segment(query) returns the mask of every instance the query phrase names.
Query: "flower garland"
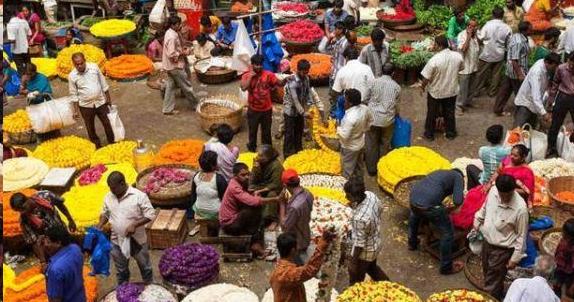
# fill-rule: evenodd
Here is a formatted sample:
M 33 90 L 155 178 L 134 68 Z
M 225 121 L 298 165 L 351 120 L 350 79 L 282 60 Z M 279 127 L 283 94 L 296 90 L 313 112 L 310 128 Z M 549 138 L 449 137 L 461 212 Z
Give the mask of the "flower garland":
M 104 64 L 104 73 L 108 76 L 112 78 L 119 79 L 132 79 L 141 77 L 151 73 L 154 70 L 153 63 L 147 56 L 143 55 L 123 55 L 116 57 L 109 60 Z
M 20 109 L 15 112 L 4 117 L 3 122 L 3 130 L 10 133 L 19 133 L 26 132 L 32 130 L 31 122 L 28 115 L 26 111 L 22 109 Z
M 90 158 L 96 149 L 95 145 L 88 140 L 75 136 L 66 136 L 46 141 L 39 145 L 33 153 L 34 157 L 44 160 L 50 167 L 59 167 L 63 168 L 70 167 L 74 167 L 77 169 L 81 169 L 89 166 Z
M 185 286 L 194 289 L 204 286 L 216 280 L 219 274 L 219 255 L 215 249 L 211 246 L 194 243 L 190 243 L 169 248 L 165 250 L 159 262 L 159 267 L 160 273 L 165 280 L 172 283 Z
M 39 184 L 45 177 L 49 170 L 48 165 L 39 159 L 30 157 L 19 157 L 10 159 L 3 161 L 3 191 L 6 192 L 25 189 Z
M 494 302 L 494 300 L 487 298 L 483 295 L 477 292 L 471 290 L 465 289 L 458 289 L 454 290 L 448 290 L 438 293 L 434 293 L 428 298 L 426 302 L 446 302 L 444 301 L 451 302 Z
M 335 189 L 317 186 L 308 186 L 310 187 L 305 187 L 313 196 L 318 197 L 324 198 L 336 201 L 340 203 L 345 206 L 349 204 L 349 202 L 346 197 L 344 191 Z
M 340 176 L 327 175 L 323 174 L 308 174 L 300 176 L 300 182 L 301 186 L 306 187 L 310 187 L 314 186 L 319 187 L 324 187 L 338 190 L 342 191 L 344 186 L 347 181 L 344 177 Z
M 326 145 L 323 141 L 322 136 L 325 136 L 331 138 L 337 138 L 336 127 L 336 123 L 334 119 L 329 118 L 328 125 L 326 128 L 320 121 L 320 115 L 318 110 L 316 106 L 313 106 L 310 111 L 312 118 L 312 135 L 314 140 L 319 146 L 321 150 L 328 152 L 335 153 L 335 151 Z
M 36 190 L 32 189 L 23 189 L 23 190 L 11 192 L 4 192 L 2 196 L 3 218 L 3 237 L 12 237 L 17 236 L 22 234 L 22 230 L 20 224 L 20 213 L 13 210 L 10 205 L 10 199 L 14 193 L 18 192 L 23 194 L 27 196 L 30 196 L 37 192 Z
M 316 53 L 311 53 L 307 54 L 300 54 L 293 56 L 290 62 L 290 67 L 294 74 L 297 72 L 297 65 L 300 60 L 305 59 L 312 65 L 309 71 L 309 78 L 312 80 L 319 80 L 327 78 L 330 76 L 332 67 L 331 56 L 326 54 Z
M 52 58 L 33 57 L 35 58 L 31 58 L 31 62 L 35 65 L 37 66 L 37 72 L 49 78 L 53 77 L 57 75 L 57 59 L 53 58 Z
M 436 170 L 443 169 L 451 169 L 451 163 L 439 154 L 426 147 L 415 146 L 413 147 L 405 147 L 393 150 L 379 160 L 377 165 L 378 171 L 378 177 L 377 181 L 382 188 L 389 193 L 393 193 L 396 185 L 402 180 L 414 176 L 426 175 Z
M 99 22 L 95 24 L 90 27 L 90 33 L 96 37 L 103 37 L 107 38 L 120 36 L 128 34 L 132 32 L 136 29 L 136 25 L 133 21 L 129 20 L 110 19 Z
M 284 169 L 295 169 L 299 174 L 322 173 L 341 175 L 341 168 L 339 154 L 334 152 L 328 152 L 317 149 L 306 149 L 288 157 L 284 162 Z
M 66 200 L 65 204 L 79 229 L 86 228 L 98 224 L 99 218 L 103 205 L 105 196 L 109 191 L 108 187 L 96 184 L 81 186 L 74 186 L 67 192 L 62 195 L 62 198 Z M 67 218 L 63 215 L 59 214 L 63 221 L 67 222 Z
M 253 168 L 253 163 L 257 154 L 258 153 L 252 152 L 243 152 L 245 153 L 240 153 L 236 162 L 240 162 L 246 164 L 250 170 Z
M 134 166 L 133 150 L 137 147 L 137 143 L 134 141 L 122 141 L 117 143 L 111 144 L 97 150 L 93 153 L 90 159 L 90 165 L 93 166 L 99 164 L 114 164 L 126 162 Z
M 528 165 L 533 171 L 536 177 L 537 176 L 544 178 L 549 181 L 550 179 L 561 176 L 574 176 L 574 163 L 568 162 L 561 158 L 554 158 L 550 159 L 533 161 Z
M 63 49 L 58 53 L 57 60 L 57 73 L 60 78 L 67 80 L 69 74 L 74 68 L 72 60 L 72 55 L 78 52 L 84 54 L 87 62 L 97 64 L 100 68 L 103 68 L 106 58 L 103 50 L 90 44 L 74 44 Z
M 338 302 L 362 302 L 366 301 L 389 302 L 421 302 L 422 300 L 411 290 L 397 283 L 386 281 L 380 281 L 378 282 L 360 282 L 346 289 L 338 298 Z
M 295 42 L 300 43 L 306 43 L 313 42 L 317 41 L 322 38 L 324 34 L 322 29 L 315 23 L 307 19 L 303 19 L 284 25 L 280 27 L 280 31 L 285 41 Z
M 28 286 L 24 288 L 20 291 L 16 291 L 9 287 L 5 290 L 4 300 L 12 302 L 45 302 L 49 300 L 46 294 L 46 284 L 42 273 L 41 272 L 40 266 L 35 266 L 15 276 L 14 285 L 26 283 Z M 97 297 L 98 287 L 97 282 L 97 278 L 89 275 L 90 269 L 89 267 L 84 266 L 83 270 L 83 274 L 86 297 L 86 301 L 91 302 L 95 302 Z M 28 280 L 32 280 L 36 282 L 28 282 Z
M 204 142 L 200 140 L 190 139 L 185 140 L 173 140 L 168 142 L 161 147 L 158 153 L 154 158 L 153 165 L 172 164 L 186 164 L 198 169 L 198 160 L 204 148 Z

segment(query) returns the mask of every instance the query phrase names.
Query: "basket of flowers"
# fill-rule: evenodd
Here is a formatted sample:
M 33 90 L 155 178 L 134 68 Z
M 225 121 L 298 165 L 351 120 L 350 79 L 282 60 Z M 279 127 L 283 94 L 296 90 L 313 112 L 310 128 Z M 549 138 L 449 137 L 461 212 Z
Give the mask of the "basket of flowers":
M 154 70 L 153 63 L 146 55 L 132 55 L 128 54 L 115 57 L 107 61 L 104 65 L 104 73 L 112 79 L 122 82 L 135 81 L 145 79 Z
M 339 296 L 337 301 L 342 302 L 357 302 L 368 301 L 391 302 L 399 301 L 408 302 L 420 302 L 422 301 L 415 292 L 400 284 L 394 282 L 386 281 L 373 282 L 365 281 L 356 284 L 348 288 Z
M 191 183 L 195 172 L 191 166 L 180 164 L 167 164 L 148 168 L 139 173 L 136 179 L 136 188 L 148 194 L 149 198 L 153 205 L 162 207 L 175 206 L 186 204 L 191 196 Z
M 208 58 L 199 60 L 194 63 L 194 69 L 197 77 L 200 82 L 207 84 L 221 84 L 231 82 L 237 78 L 237 71 L 230 68 L 231 61 L 231 57 L 222 57 L 220 58 Z M 215 59 L 221 63 L 219 64 L 214 64 L 213 62 Z
M 425 302 L 441 302 L 445 301 L 454 302 L 496 302 L 500 301 L 493 297 L 489 294 L 485 292 L 480 290 L 458 289 L 451 289 L 440 292 L 432 294 Z
M 91 26 L 89 30 L 91 34 L 95 37 L 106 40 L 110 40 L 122 38 L 127 36 L 132 33 L 136 29 L 136 25 L 133 21 L 124 19 L 109 19 L 98 22 Z
M 73 44 L 63 49 L 58 53 L 57 59 L 57 65 L 56 69 L 59 77 L 67 81 L 69 73 L 73 70 L 72 61 L 72 55 L 76 53 L 81 53 L 84 55 L 87 62 L 96 64 L 102 69 L 106 60 L 103 50 L 95 46 L 88 44 Z
M 283 41 L 286 45 L 286 50 L 291 54 L 300 54 L 311 53 L 315 48 L 323 37 L 325 32 L 315 23 L 307 19 L 303 20 L 300 20 L 281 26 L 280 31 L 283 37 Z
M 309 78 L 311 86 L 326 86 L 329 82 L 329 78 L 331 74 L 332 67 L 331 56 L 326 54 L 316 53 L 306 53 L 304 54 L 300 54 L 293 56 L 290 62 L 290 67 L 294 74 L 297 72 L 297 65 L 300 60 L 305 59 L 310 63 L 311 67 L 309 71 Z
M 558 207 L 568 211 L 574 214 L 574 176 L 562 176 L 560 177 L 556 177 L 551 179 L 548 184 L 548 192 L 552 198 L 552 202 Z
M 25 110 L 20 109 L 13 113 L 4 117 L 4 124 L 3 129 L 6 133 L 10 144 L 19 145 L 34 143 L 36 140 L 36 136 L 32 128 L 31 122 L 27 113 Z
M 554 256 L 557 248 L 562 237 L 562 230 L 559 228 L 551 228 L 553 229 L 546 230 L 542 236 L 539 245 L 541 252 L 547 255 Z
M 200 125 L 205 131 L 211 134 L 212 126 L 218 124 L 227 124 L 236 132 L 238 132 L 242 125 L 243 121 L 242 114 L 243 116 L 243 105 L 239 99 L 235 96 L 227 95 L 221 95 L 207 98 L 198 103 L 196 111 L 200 117 Z
M 131 283 L 125 283 L 114 288 L 100 299 L 99 302 L 130 302 L 134 301 L 145 302 L 153 302 L 157 301 L 168 302 L 177 302 L 178 300 L 176 294 L 161 285 L 157 284 Z

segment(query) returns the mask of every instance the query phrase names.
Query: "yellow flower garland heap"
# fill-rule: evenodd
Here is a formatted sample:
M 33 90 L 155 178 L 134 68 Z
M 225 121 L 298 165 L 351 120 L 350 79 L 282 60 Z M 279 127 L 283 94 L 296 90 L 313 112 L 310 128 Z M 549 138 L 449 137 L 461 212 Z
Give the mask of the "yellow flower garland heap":
M 120 36 L 131 33 L 136 29 L 136 24 L 132 21 L 128 20 L 110 19 L 99 22 L 95 24 L 90 27 L 90 33 L 96 37 L 103 38 L 107 38 Z
M 198 160 L 204 148 L 204 141 L 193 139 L 188 139 L 186 140 L 172 140 L 163 145 L 154 159 L 154 165 L 173 164 L 184 164 L 189 165 L 195 168 L 199 168 Z
M 90 165 L 93 166 L 99 164 L 104 164 L 104 165 L 120 163 L 127 162 L 134 166 L 133 150 L 137 147 L 137 143 L 134 141 L 122 141 L 117 143 L 111 144 L 97 150 L 92 155 L 90 159 Z
M 414 147 L 405 147 L 393 150 L 379 160 L 377 165 L 378 171 L 378 183 L 386 192 L 393 193 L 395 187 L 400 181 L 413 176 L 417 176 L 426 175 L 436 170 L 443 169 L 450 169 L 451 165 L 449 161 L 434 151 L 425 147 L 416 146 Z
M 57 75 L 57 59 L 53 58 L 34 57 L 36 58 L 31 58 L 31 62 L 37 67 L 37 72 L 49 78 Z
M 366 301 L 389 302 L 421 302 L 422 300 L 411 290 L 397 283 L 386 281 L 382 281 L 378 282 L 364 282 L 358 283 L 346 289 L 338 298 L 337 302 L 362 302 Z
M 494 300 L 490 299 L 479 293 L 471 290 L 463 289 L 458 289 L 454 290 L 447 290 L 443 292 L 432 294 L 427 300 L 427 302 L 494 302 Z
M 243 152 L 245 153 L 240 153 L 238 158 L 237 161 L 245 164 L 249 167 L 250 171 L 253 167 L 253 164 L 254 160 L 257 155 L 257 153 L 253 152 Z
M 20 190 L 32 187 L 40 183 L 49 171 L 48 165 L 46 163 L 39 159 L 31 157 L 21 157 L 17 158 L 13 158 L 3 161 L 3 191 L 6 192 Z
M 3 124 L 3 130 L 10 133 L 20 133 L 30 131 L 32 127 L 28 114 L 25 110 L 20 109 L 15 112 L 11 114 L 4 117 Z
M 321 118 L 318 110 L 314 105 L 310 111 L 312 118 L 312 133 L 314 141 L 319 145 L 320 149 L 329 152 L 336 152 L 323 143 L 322 135 L 329 138 L 337 138 L 336 127 L 336 123 L 334 119 L 329 118 L 328 125 L 327 127 L 324 127 L 321 121 Z
M 104 64 L 104 73 L 108 76 L 112 78 L 121 80 L 128 79 L 134 79 L 139 78 L 151 73 L 154 70 L 153 63 L 147 56 L 143 55 L 123 55 L 116 57 L 109 60 Z
M 92 184 L 94 185 L 80 186 L 74 186 L 67 192 L 62 195 L 66 202 L 66 205 L 70 213 L 79 229 L 87 228 L 97 224 L 103 206 L 104 198 L 109 191 L 109 187 L 99 184 Z M 61 214 L 60 216 L 62 220 L 68 222 L 65 216 Z
M 64 168 L 69 167 L 73 167 L 77 169 L 81 169 L 89 166 L 91 156 L 95 151 L 95 145 L 88 140 L 74 136 L 66 136 L 47 141 L 38 146 L 36 150 L 33 152 L 33 156 L 44 161 L 51 167 L 59 167 Z
M 69 74 L 72 70 L 74 68 L 72 60 L 72 55 L 79 52 L 84 54 L 87 62 L 97 64 L 100 68 L 103 68 L 106 58 L 103 50 L 99 48 L 89 44 L 74 44 L 70 46 L 63 49 L 58 53 L 57 60 L 57 73 L 60 78 L 67 80 Z
M 325 187 L 313 186 L 309 186 L 311 187 L 304 187 L 311 193 L 316 197 L 320 197 L 336 201 L 340 203 L 345 206 L 349 204 L 349 202 L 346 197 L 344 191 Z
M 306 149 L 288 157 L 284 162 L 284 169 L 295 169 L 300 174 L 319 173 L 323 173 L 340 175 L 341 173 L 340 159 L 338 153 L 324 151 L 317 149 Z

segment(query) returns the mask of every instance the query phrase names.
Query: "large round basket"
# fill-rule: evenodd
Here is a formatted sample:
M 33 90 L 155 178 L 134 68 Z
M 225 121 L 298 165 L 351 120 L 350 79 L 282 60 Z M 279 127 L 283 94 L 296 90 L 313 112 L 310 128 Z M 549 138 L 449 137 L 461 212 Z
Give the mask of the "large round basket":
M 477 255 L 471 253 L 466 260 L 464 268 L 464 272 L 465 276 L 471 284 L 475 286 L 478 290 L 484 291 L 484 279 L 482 265 L 482 261 L 481 256 Z M 512 277 L 510 272 L 506 277 L 504 283 L 507 289 L 513 281 L 518 278 L 531 278 L 533 273 L 532 268 L 524 268 L 518 267 L 513 271 L 515 272 Z
M 98 300 L 98 302 L 118 302 L 116 298 L 116 287 L 115 287 L 111 289 Z M 177 294 L 172 290 L 161 284 L 155 283 L 150 284 L 152 285 L 159 286 L 163 288 L 167 291 L 171 293 L 172 296 L 173 294 L 174 300 L 175 301 L 179 301 L 178 298 Z M 142 285 L 145 283 L 141 282 L 135 282 L 133 283 Z M 146 302 L 152 302 L 150 301 L 143 301 Z
M 76 19 L 75 23 L 74 24 L 76 28 L 83 32 L 89 32 L 90 27 L 82 25 L 82 23 L 85 19 L 92 18 L 96 20 L 101 21 L 105 20 L 107 18 L 101 17 L 93 17 L 90 15 L 85 15 Z
M 233 96 L 223 95 L 204 99 L 197 105 L 197 109 L 196 111 L 200 117 L 200 124 L 203 129 L 210 134 L 212 134 L 212 125 L 227 123 L 235 132 L 238 132 L 242 125 L 243 121 L 243 105 L 240 100 Z
M 203 64 L 211 59 L 209 58 L 205 59 L 199 60 L 194 64 L 194 69 L 196 74 L 199 81 L 206 84 L 221 84 L 231 82 L 237 78 L 237 71 L 230 69 L 225 69 L 209 70 L 204 73 L 202 73 L 198 67 L 198 65 Z
M 291 55 L 300 54 L 312 53 L 314 52 L 316 47 L 321 40 L 322 39 L 317 39 L 316 41 L 306 42 L 296 42 L 294 41 L 284 40 L 286 49 Z
M 533 208 L 530 217 L 534 217 L 547 216 L 551 218 L 554 222 L 554 226 L 562 226 L 566 220 L 567 220 L 573 216 L 568 211 L 564 211 L 558 208 L 545 206 L 537 206 Z M 529 232 L 533 240 L 540 246 L 542 237 L 546 230 L 534 230 Z
M 153 205 L 161 208 L 176 207 L 181 207 L 186 206 L 191 196 L 191 181 L 190 180 L 175 188 L 171 188 L 163 190 L 160 192 L 153 192 L 148 194 L 150 200 Z M 191 166 L 180 164 L 166 164 L 151 167 L 144 170 L 139 173 L 136 179 L 136 188 L 143 191 L 149 178 L 154 171 L 160 168 L 175 168 L 189 171 L 192 175 L 191 179 L 193 178 L 195 171 Z
M 405 179 L 399 182 L 396 186 L 393 193 L 393 197 L 397 204 L 401 206 L 406 208 L 410 208 L 410 194 L 412 187 L 416 182 L 425 176 L 414 176 Z
M 486 292 L 482 290 L 478 289 L 470 289 L 460 288 L 456 288 L 454 289 L 449 289 L 444 291 L 438 292 L 441 293 L 447 291 L 455 291 L 460 290 L 474 292 L 479 294 L 483 296 L 484 298 L 484 302 L 499 302 L 499 300 L 495 298 Z M 426 300 L 429 301 L 431 300 Z
M 562 177 L 557 177 L 550 180 L 548 184 L 548 190 L 552 199 L 554 205 L 560 208 L 568 211 L 572 214 L 574 214 L 574 202 L 569 202 L 565 200 L 560 199 L 555 195 L 564 191 L 572 191 L 574 187 L 574 176 L 560 176 Z
M 398 26 L 408 25 L 415 24 L 416 22 L 416 16 L 414 16 L 410 18 L 402 20 L 398 20 L 385 18 L 382 14 L 377 13 L 377 16 L 384 26 L 391 29 Z
M 34 143 L 36 142 L 36 136 L 35 132 L 31 129 L 30 130 L 23 132 L 14 133 L 10 132 L 7 132 L 8 139 L 11 145 L 24 145 Z
M 338 138 L 339 137 L 334 137 L 328 136 L 324 134 L 320 134 L 320 138 L 325 145 L 330 149 L 336 152 L 339 152 L 340 150 L 340 142 Z
M 557 246 L 562 238 L 562 230 L 559 228 L 554 228 L 545 231 L 541 238 L 539 246 L 541 252 L 547 255 L 554 256 L 556 251 Z

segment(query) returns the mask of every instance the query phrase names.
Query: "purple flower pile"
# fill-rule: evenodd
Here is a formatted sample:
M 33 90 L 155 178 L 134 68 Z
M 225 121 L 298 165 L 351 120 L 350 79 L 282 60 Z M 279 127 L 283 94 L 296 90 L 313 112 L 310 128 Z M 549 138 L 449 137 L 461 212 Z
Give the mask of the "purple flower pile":
M 219 273 L 219 255 L 215 249 L 211 246 L 194 243 L 176 246 L 165 250 L 160 260 L 159 265 L 160 273 L 164 279 L 172 283 L 185 286 L 192 288 L 199 288 L 216 280 Z
M 140 283 L 136 284 L 137 283 L 123 283 L 116 288 L 116 299 L 120 302 L 140 302 L 138 298 L 139 298 L 140 294 L 145 290 L 145 285 Z

